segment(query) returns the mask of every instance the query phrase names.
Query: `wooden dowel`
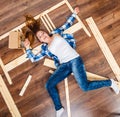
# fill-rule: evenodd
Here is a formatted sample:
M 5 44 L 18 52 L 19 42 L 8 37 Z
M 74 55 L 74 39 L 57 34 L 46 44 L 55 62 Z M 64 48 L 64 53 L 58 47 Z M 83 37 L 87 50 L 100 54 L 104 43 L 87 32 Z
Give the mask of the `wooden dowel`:
M 56 28 L 52 21 L 48 15 L 47 13 L 46 16 L 48 20 L 53 28 L 54 30 Z
M 43 18 L 43 16 L 40 17 L 43 23 L 47 29 L 49 33 L 51 32 L 49 28 Z
M 65 89 L 66 95 L 67 107 L 67 111 L 68 117 L 71 117 L 71 111 L 70 106 L 70 102 L 69 89 L 68 82 L 68 78 L 65 78 L 64 83 L 65 81 Z

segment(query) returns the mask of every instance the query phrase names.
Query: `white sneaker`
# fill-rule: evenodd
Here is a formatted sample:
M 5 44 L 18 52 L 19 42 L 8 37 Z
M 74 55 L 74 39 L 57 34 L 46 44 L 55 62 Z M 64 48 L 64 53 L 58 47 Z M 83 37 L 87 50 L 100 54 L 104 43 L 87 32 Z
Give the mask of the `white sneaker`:
M 62 109 L 56 111 L 56 117 L 61 117 L 64 111 L 64 108 L 60 108 Z
M 112 84 L 111 85 L 112 90 L 113 89 L 116 94 L 119 94 L 120 89 L 119 88 L 116 82 L 112 79 L 111 80 Z

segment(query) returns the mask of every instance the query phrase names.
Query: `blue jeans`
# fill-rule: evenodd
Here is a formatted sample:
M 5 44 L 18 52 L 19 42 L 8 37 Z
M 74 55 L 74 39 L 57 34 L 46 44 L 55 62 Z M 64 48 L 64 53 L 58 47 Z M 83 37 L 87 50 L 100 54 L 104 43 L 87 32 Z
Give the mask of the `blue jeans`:
M 55 70 L 54 74 L 51 75 L 46 84 L 46 88 L 48 92 L 52 99 L 55 106 L 55 109 L 58 110 L 61 108 L 62 108 L 62 106 L 56 85 L 67 77 L 72 73 L 74 74 L 75 79 L 77 82 L 80 88 L 84 91 L 94 90 L 102 87 L 107 87 L 111 86 L 111 80 L 107 80 L 95 81 L 89 81 L 87 80 L 86 71 L 82 60 L 81 57 L 78 57 L 68 62 L 62 64 Z

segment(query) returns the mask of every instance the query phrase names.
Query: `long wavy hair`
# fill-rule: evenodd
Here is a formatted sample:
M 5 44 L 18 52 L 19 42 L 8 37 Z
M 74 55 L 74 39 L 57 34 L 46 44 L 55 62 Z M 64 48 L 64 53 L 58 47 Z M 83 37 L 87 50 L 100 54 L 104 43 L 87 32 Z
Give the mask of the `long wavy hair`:
M 40 19 L 35 20 L 37 19 L 33 19 L 35 18 L 31 15 L 25 15 L 26 20 L 25 23 L 26 25 L 21 29 L 24 36 L 24 38 L 28 38 L 29 42 L 30 40 L 30 45 L 32 45 L 36 37 L 36 33 L 40 30 Z

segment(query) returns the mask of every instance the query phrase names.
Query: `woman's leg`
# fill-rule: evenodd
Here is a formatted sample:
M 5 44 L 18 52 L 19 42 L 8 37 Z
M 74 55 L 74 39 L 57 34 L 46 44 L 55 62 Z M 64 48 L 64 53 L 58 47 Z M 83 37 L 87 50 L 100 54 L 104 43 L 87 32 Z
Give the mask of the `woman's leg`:
M 57 110 L 58 110 L 62 108 L 62 106 L 58 92 L 57 88 L 56 87 L 57 84 L 63 80 L 69 75 L 71 74 L 71 70 L 68 68 L 70 68 L 68 64 L 69 63 L 64 63 L 66 64 L 62 64 L 55 70 L 54 74 L 51 75 L 46 84 L 46 88 L 54 103 L 56 111 Z
M 87 79 L 86 72 L 83 61 L 82 60 L 79 56 L 78 58 L 74 59 L 71 61 L 72 67 L 72 71 L 78 84 L 82 90 L 86 91 L 93 90 L 103 87 L 107 87 L 111 86 L 111 80 L 107 80 L 95 81 L 88 81 Z

